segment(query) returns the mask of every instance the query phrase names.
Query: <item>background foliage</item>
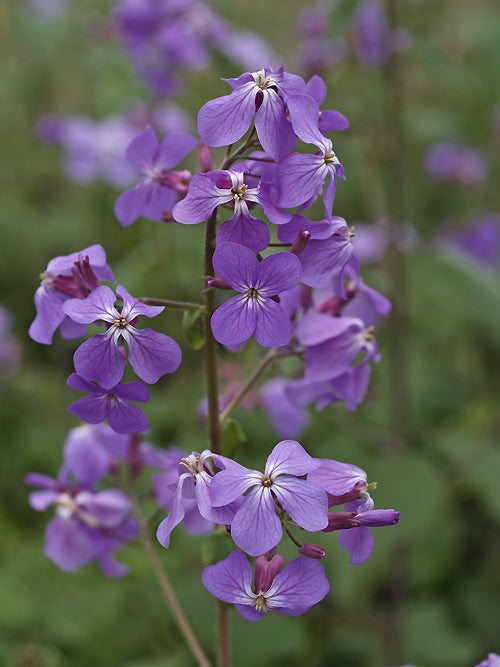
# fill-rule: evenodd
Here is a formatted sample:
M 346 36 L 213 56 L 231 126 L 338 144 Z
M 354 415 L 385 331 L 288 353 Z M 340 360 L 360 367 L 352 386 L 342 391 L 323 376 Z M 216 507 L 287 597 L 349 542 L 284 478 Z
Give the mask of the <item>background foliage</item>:
M 500 287 L 499 271 L 465 259 L 434 239 L 446 228 L 464 226 L 498 209 L 498 77 L 496 62 L 500 24 L 500 5 L 490 0 L 399 1 L 399 15 L 413 42 L 401 59 L 403 105 L 405 218 L 412 241 L 405 257 L 407 280 L 403 297 L 409 326 L 401 332 L 409 380 L 407 437 L 395 439 L 388 337 L 383 328 L 377 333 L 383 359 L 374 369 L 368 400 L 353 414 L 337 404 L 314 416 L 301 442 L 314 455 L 352 462 L 367 470 L 369 481 L 377 480 L 376 507 L 394 507 L 402 513 L 399 527 L 377 531 L 374 555 L 363 566 L 351 566 L 333 534 L 325 535 L 326 567 L 333 586 L 327 600 L 301 619 L 271 615 L 255 625 L 232 614 L 234 664 L 378 667 L 410 662 L 431 667 L 469 667 L 500 648 L 498 630 L 500 587 L 499 413 Z M 34 344 L 27 336 L 39 274 L 51 257 L 99 243 L 105 247 L 116 277 L 134 295 L 195 300 L 202 286 L 201 247 L 203 230 L 142 220 L 123 231 L 112 213 L 118 191 L 101 182 L 81 187 L 63 177 L 60 149 L 40 143 L 33 130 L 41 113 L 80 114 L 99 120 L 149 96 L 133 75 L 127 56 L 105 28 L 112 2 L 81 0 L 53 18 L 36 12 L 27 2 L 10 1 L 0 13 L 2 39 L 0 127 L 2 147 L 0 229 L 1 303 L 13 313 L 13 331 L 22 343 L 22 364 L 16 374 L 1 378 L 0 412 L 2 438 L 0 572 L 0 664 L 33 667 L 120 665 L 128 667 L 187 666 L 192 662 L 139 549 L 129 548 L 123 556 L 133 573 L 123 581 L 107 581 L 93 565 L 74 574 L 63 573 L 42 556 L 46 517 L 29 509 L 23 477 L 29 470 L 54 475 L 60 466 L 62 444 L 75 419 L 65 409 L 75 398 L 64 382 L 72 369 L 73 343 L 59 339 L 51 348 Z M 329 94 L 325 108 L 339 109 L 350 119 L 351 129 L 335 139 L 349 181 L 338 186 L 335 212 L 351 222 L 375 223 L 386 214 L 394 185 L 388 157 L 387 83 L 381 70 L 363 68 L 351 57 L 326 75 Z M 204 435 L 194 416 L 203 393 L 199 353 L 190 350 L 183 337 L 181 315 L 171 311 L 162 321 L 184 350 L 183 371 L 158 382 L 147 410 L 152 426 L 149 440 L 159 446 L 204 449 Z M 299 73 L 297 16 L 306 5 L 296 0 L 277 2 L 212 2 L 227 19 L 267 36 L 288 71 Z M 211 647 L 213 601 L 200 580 L 200 541 L 177 529 L 172 548 L 161 556 L 204 646 Z M 489 179 L 477 188 L 431 182 L 423 169 L 424 154 L 438 140 L 467 144 L 484 150 L 489 164 Z M 181 104 L 193 119 L 204 101 L 228 91 L 219 78 L 240 74 L 219 55 L 209 71 L 188 74 Z M 239 420 L 248 440 L 238 453 L 241 463 L 263 462 L 278 439 L 260 413 L 241 413 Z M 356 3 L 339 0 L 328 26 L 332 36 L 346 34 Z M 369 270 L 365 280 L 384 292 L 391 288 L 384 260 Z M 259 352 L 253 347 L 244 354 L 242 377 L 251 370 Z

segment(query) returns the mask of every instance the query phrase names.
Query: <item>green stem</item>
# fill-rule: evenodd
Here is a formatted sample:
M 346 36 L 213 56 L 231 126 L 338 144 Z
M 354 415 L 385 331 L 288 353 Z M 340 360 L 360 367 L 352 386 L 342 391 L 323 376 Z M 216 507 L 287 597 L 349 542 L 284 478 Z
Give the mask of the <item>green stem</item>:
M 140 299 L 141 302 L 147 305 L 156 305 L 165 306 L 166 308 L 177 309 L 187 311 L 200 311 L 205 307 L 201 304 L 197 304 L 188 302 L 184 302 L 176 301 L 154 298 L 145 297 Z
M 172 612 L 182 634 L 185 640 L 197 662 L 200 667 L 212 667 L 210 662 L 204 653 L 197 639 L 195 634 L 183 612 L 178 600 L 159 558 L 155 548 L 151 540 L 148 528 L 140 519 L 141 532 L 143 540 L 143 546 L 150 560 L 155 575 L 158 581 L 161 590 Z
M 223 425 L 238 406 L 270 363 L 276 359 L 292 356 L 299 356 L 303 353 L 299 351 L 279 351 L 275 349 L 271 349 L 268 353 L 262 360 L 242 388 L 220 416 L 220 424 Z

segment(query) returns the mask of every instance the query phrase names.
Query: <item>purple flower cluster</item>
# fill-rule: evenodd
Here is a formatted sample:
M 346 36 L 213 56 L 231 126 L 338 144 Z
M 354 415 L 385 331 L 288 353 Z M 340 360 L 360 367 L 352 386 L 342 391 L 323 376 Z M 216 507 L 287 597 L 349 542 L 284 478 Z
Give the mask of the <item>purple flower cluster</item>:
M 354 465 L 312 458 L 297 441 L 288 440 L 277 443 L 268 458 L 263 472 L 248 469 L 228 458 L 206 451 L 201 454 L 195 452 L 181 459 L 178 474 L 164 479 L 173 493 L 171 510 L 158 528 L 157 538 L 164 547 L 169 547 L 172 529 L 182 521 L 186 513 L 186 501 L 195 499 L 200 514 L 206 521 L 226 525 L 235 544 L 241 551 L 234 551 L 227 559 L 205 569 L 203 579 L 205 586 L 218 598 L 235 604 L 238 611 L 249 620 L 258 620 L 271 609 L 290 615 L 301 614 L 325 596 L 329 588 L 322 567 L 307 564 L 312 558 L 315 562 L 325 557 L 325 550 L 313 544 L 295 542 L 304 558 L 294 560 L 284 569 L 296 596 L 290 591 L 290 598 L 281 598 L 281 577 L 276 577 L 284 562 L 276 552 L 285 530 L 298 529 L 328 532 L 340 529 L 340 545 L 351 553 L 351 563 L 363 563 L 372 553 L 374 542 L 369 527 L 393 525 L 399 521 L 399 513 L 393 510 L 374 510 L 369 491 L 375 486 L 367 484 L 366 473 Z M 257 556 L 255 591 L 251 591 L 251 568 L 241 550 L 251 556 Z M 328 507 L 345 504 L 345 512 L 329 513 Z M 301 589 L 300 575 L 310 579 L 307 589 Z
M 154 317 L 164 310 L 164 306 L 148 306 L 131 296 L 123 286 L 117 286 L 116 295 L 110 287 L 100 284 L 100 280 L 113 280 L 113 275 L 106 261 L 106 256 L 102 246 L 96 245 L 77 253 L 52 259 L 43 275 L 42 283 L 35 295 L 36 317 L 30 327 L 29 334 L 37 342 L 51 344 L 54 332 L 59 326 L 62 337 L 69 339 L 78 338 L 85 334 L 87 324 L 102 322 L 106 325 L 106 333 L 93 335 L 76 350 L 74 360 L 76 373 L 68 378 L 68 386 L 90 394 L 70 406 L 69 410 L 81 419 L 91 424 L 98 424 L 106 419 L 117 433 L 131 433 L 147 430 L 150 424 L 141 409 L 130 401 L 144 402 L 149 401 L 149 391 L 145 383 L 154 384 L 165 374 L 175 372 L 181 363 L 181 349 L 172 338 L 148 328 L 139 330 L 136 326 L 139 316 Z M 126 355 L 121 340 L 127 343 L 129 363 L 143 382 L 121 383 L 126 364 Z M 114 306 L 118 298 L 123 302 L 120 311 Z
M 70 116 L 66 117 L 50 114 L 42 116 L 38 121 L 35 129 L 39 138 L 46 143 L 60 145 L 64 152 L 63 166 L 66 176 L 77 184 L 86 184 L 101 179 L 116 188 L 127 187 L 134 182 L 136 172 L 133 166 L 124 159 L 126 148 L 134 138 L 149 122 L 164 133 L 189 130 L 190 123 L 185 113 L 173 104 L 168 104 L 148 112 L 145 107 L 136 107 L 120 116 L 109 116 L 97 121 L 84 116 Z
M 213 52 L 222 53 L 240 66 L 254 68 L 264 61 L 269 62 L 275 59 L 270 48 L 263 38 L 252 32 L 236 30 L 213 11 L 209 5 L 199 0 L 121 0 L 115 10 L 114 17 L 120 40 L 133 61 L 138 75 L 154 94 L 171 96 L 180 90 L 183 70 L 196 71 L 206 69 L 210 64 Z

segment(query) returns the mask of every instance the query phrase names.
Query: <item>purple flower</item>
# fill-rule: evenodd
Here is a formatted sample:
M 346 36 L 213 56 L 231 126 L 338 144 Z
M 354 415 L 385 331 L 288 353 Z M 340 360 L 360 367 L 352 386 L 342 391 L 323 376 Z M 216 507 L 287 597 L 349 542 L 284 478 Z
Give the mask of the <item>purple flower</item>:
M 492 653 L 489 653 L 487 659 L 483 661 L 474 667 L 500 667 L 500 656 L 496 654 Z
M 270 236 L 266 223 L 252 216 L 249 211 L 249 204 L 259 203 L 267 217 L 276 224 L 283 224 L 291 218 L 291 214 L 277 208 L 271 201 L 269 194 L 270 184 L 261 181 L 256 188 L 248 187 L 243 171 L 237 171 L 238 165 L 233 171 L 213 171 L 206 174 L 195 174 L 190 183 L 187 196 L 174 207 L 173 216 L 176 221 L 185 224 L 195 224 L 206 221 L 217 206 L 224 204 L 234 205 L 234 214 L 220 226 L 217 236 L 217 245 L 226 242 L 241 243 L 256 252 L 264 251 L 269 244 Z M 242 169 L 246 165 L 239 165 Z
M 214 565 L 206 567 L 202 574 L 203 584 L 216 598 L 235 605 L 236 609 L 248 621 L 258 621 L 271 610 L 290 616 L 297 616 L 302 614 L 324 598 L 329 591 L 330 585 L 324 573 L 323 567 L 319 561 L 304 557 L 295 559 L 286 565 L 281 572 L 275 573 L 282 561 L 277 555 L 272 558 L 278 560 L 278 567 L 272 562 L 270 577 L 259 577 L 260 563 L 256 563 L 255 587 L 252 592 L 252 569 L 246 557 L 236 549 L 225 559 Z M 262 585 L 258 585 L 258 578 L 262 579 Z
M 439 181 L 455 181 L 468 186 L 473 186 L 485 180 L 488 170 L 486 159 L 482 152 L 472 147 L 443 142 L 433 145 L 427 153 L 424 160 L 425 169 L 432 179 Z
M 75 369 L 78 375 L 89 381 L 94 381 L 106 389 L 114 388 L 121 380 L 126 363 L 118 344 L 121 337 L 128 344 L 128 359 L 137 375 L 147 383 L 155 383 L 163 374 L 176 372 L 181 360 L 181 352 L 179 346 L 172 338 L 148 328 L 140 330 L 135 328 L 135 321 L 138 316 L 154 317 L 164 310 L 164 306 L 148 306 L 133 298 L 123 286 L 117 286 L 116 291 L 123 301 L 121 313 L 114 307 L 116 298 L 110 287 L 102 286 L 97 288 L 83 301 L 73 299 L 66 302 L 63 307 L 65 312 L 76 322 L 84 324 L 102 320 L 109 325 L 106 333 L 92 336 L 76 350 L 74 357 Z
M 311 312 L 305 315 L 299 323 L 296 329 L 296 334 L 301 344 L 306 347 L 305 356 L 306 366 L 305 377 L 316 382 L 333 379 L 343 374 L 354 362 L 362 352 L 367 360 L 378 360 L 378 349 L 371 330 L 365 329 L 362 321 L 355 318 L 345 317 L 333 317 L 320 313 Z
M 344 219 L 339 217 L 333 217 L 329 220 L 317 221 L 311 221 L 299 215 L 295 215 L 291 222 L 278 228 L 278 237 L 282 243 L 292 243 L 300 231 L 307 231 L 311 233 L 311 237 L 303 251 L 299 254 L 299 258 L 303 271 L 301 282 L 315 288 L 325 288 L 335 283 L 335 291 L 341 297 L 345 297 L 342 278 L 343 272 L 353 253 L 352 234 Z
M 21 346 L 19 340 L 10 333 L 11 325 L 11 315 L 7 309 L 0 305 L 0 377 L 5 377 L 16 373 L 19 367 L 21 356 Z
M 168 549 L 172 530 L 184 519 L 187 510 L 193 510 L 193 503 L 185 501 L 191 501 L 194 497 L 200 516 L 210 523 L 230 524 L 235 512 L 239 505 L 239 501 L 229 503 L 224 507 L 212 508 L 210 500 L 210 487 L 215 474 L 213 465 L 210 459 L 220 468 L 240 466 L 229 459 L 214 454 L 207 449 L 200 454 L 195 452 L 180 459 L 176 476 L 170 475 L 162 481 L 171 489 L 175 489 L 170 503 L 170 511 L 168 515 L 160 524 L 157 530 L 157 538 L 161 545 Z
M 333 110 L 324 110 L 318 112 L 318 127 L 323 134 L 328 131 L 342 131 L 349 128 L 349 122 L 340 112 Z M 321 77 L 314 75 L 306 85 L 306 93 L 314 99 L 319 107 L 325 100 L 327 93 L 326 85 Z
M 63 303 L 71 297 L 84 300 L 92 290 L 99 286 L 99 280 L 106 280 L 115 281 L 112 272 L 106 261 L 106 254 L 102 246 L 96 244 L 79 252 L 53 258 L 49 263 L 43 275 L 42 283 L 35 293 L 35 305 L 37 314 L 29 329 L 29 336 L 38 343 L 51 344 L 53 335 L 58 327 L 63 338 L 68 339 L 73 339 L 83 336 L 86 330 L 85 326 L 72 320 L 63 309 Z
M 131 508 L 130 501 L 121 491 L 114 489 L 97 492 L 51 479 L 41 475 L 31 474 L 26 477 L 27 483 L 43 488 L 30 494 L 29 502 L 36 511 L 43 511 L 53 504 L 56 504 L 56 516 L 47 524 L 46 535 L 45 555 L 50 559 L 62 570 L 73 571 L 93 560 L 98 560 L 104 573 L 111 577 L 119 577 L 127 573 L 128 569 L 114 560 L 112 553 L 128 541 L 133 540 L 138 531 L 137 524 L 130 519 Z
M 105 389 L 96 384 L 91 383 L 76 374 L 72 374 L 67 380 L 68 387 L 87 392 L 92 395 L 81 398 L 67 409 L 83 421 L 92 424 L 98 424 L 107 419 L 112 429 L 118 433 L 131 433 L 145 431 L 149 428 L 148 420 L 140 408 L 134 405 L 131 401 L 148 402 L 150 397 L 148 386 L 141 382 L 121 383 L 110 389 Z
M 307 427 L 309 421 L 307 412 L 293 404 L 290 400 L 286 392 L 286 387 L 288 380 L 281 378 L 274 378 L 264 383 L 261 389 L 261 405 L 271 422 L 273 429 L 279 437 L 286 438 L 293 438 L 300 437 Z
M 328 459 L 319 459 L 320 465 L 308 475 L 308 480 L 316 484 L 325 490 L 328 494 L 329 507 L 338 504 L 343 504 L 350 501 L 363 498 L 367 499 L 371 498 L 368 492 L 367 477 L 366 472 L 355 465 Z
M 316 485 L 299 478 L 318 467 L 319 461 L 311 458 L 298 442 L 286 439 L 276 445 L 267 460 L 264 473 L 238 466 L 237 468 L 224 470 L 216 474 L 211 485 L 211 507 L 223 507 L 242 498 L 246 492 L 242 503 L 231 522 L 231 534 L 236 545 L 252 556 L 258 556 L 275 547 L 281 541 L 283 510 L 299 526 L 310 531 L 320 530 L 326 526 L 327 497 L 325 492 Z
M 253 335 L 258 343 L 266 347 L 282 346 L 289 342 L 291 334 L 291 323 L 285 312 L 273 298 L 280 292 L 291 289 L 297 285 L 302 273 L 298 258 L 291 253 L 281 252 L 268 256 L 259 264 L 253 252 L 246 247 L 232 243 L 225 243 L 216 249 L 213 260 L 214 267 L 219 277 L 241 294 L 230 299 L 217 309 L 211 319 L 212 330 L 216 339 L 224 345 L 238 345 Z
M 354 43 L 356 54 L 360 62 L 367 67 L 381 67 L 386 61 L 392 49 L 392 35 L 384 13 L 384 9 L 382 3 L 377 0 L 371 0 L 361 4 L 358 8 L 355 15 L 353 25 L 353 31 Z
M 292 126 L 285 114 L 285 104 L 289 95 L 304 92 L 305 84 L 301 78 L 287 73 L 280 67 L 273 71 L 269 68 L 250 73 L 245 73 L 236 79 L 224 79 L 233 87 L 233 92 L 229 95 L 209 101 L 202 107 L 198 115 L 198 131 L 203 142 L 210 146 L 221 146 L 233 144 L 247 132 L 255 116 L 255 127 L 262 147 L 273 159 L 280 160 L 293 149 L 296 139 Z
M 327 219 L 331 218 L 336 188 L 337 178 L 344 178 L 344 169 L 333 150 L 332 142 L 321 134 L 319 129 L 313 130 L 313 126 L 307 117 L 302 125 L 294 120 L 294 130 L 301 139 L 307 143 L 313 143 L 318 147 L 318 151 L 314 154 L 291 153 L 278 164 L 276 171 L 276 185 L 279 192 L 278 205 L 284 207 L 294 207 L 305 203 L 322 193 L 323 183 L 328 179 L 323 195 L 325 206 L 325 212 Z M 316 102 L 308 97 L 314 107 Z
M 133 139 L 127 150 L 127 157 L 130 163 L 144 176 L 136 187 L 123 193 L 115 203 L 115 214 L 123 227 L 131 224 L 140 216 L 159 221 L 163 221 L 165 212 L 170 212 L 176 202 L 178 192 L 185 194 L 190 176 L 189 172 L 184 171 L 180 172 L 171 171 L 194 147 L 197 143 L 196 139 L 182 132 L 175 132 L 169 135 L 158 145 L 155 133 L 152 127 L 148 126 L 145 132 Z

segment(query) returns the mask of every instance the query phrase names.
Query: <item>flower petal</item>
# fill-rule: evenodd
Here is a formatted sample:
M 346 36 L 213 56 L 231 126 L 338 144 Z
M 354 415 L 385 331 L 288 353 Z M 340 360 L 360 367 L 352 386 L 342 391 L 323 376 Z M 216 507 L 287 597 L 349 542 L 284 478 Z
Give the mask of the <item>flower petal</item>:
M 231 524 L 231 535 L 237 546 L 252 556 L 258 556 L 268 551 L 278 544 L 282 536 L 282 528 L 280 520 L 276 513 L 274 499 L 268 487 L 258 486 L 250 490 L 240 508 L 237 512 Z
M 244 295 L 239 295 L 230 299 L 220 306 L 214 313 L 211 319 L 211 325 L 214 337 L 220 343 L 224 345 L 237 345 L 245 341 L 254 333 L 257 319 L 257 309 L 249 307 L 249 299 Z
M 149 328 L 140 330 L 130 329 L 124 333 L 124 337 L 128 344 L 128 359 L 137 375 L 143 380 L 150 384 L 156 383 L 160 377 L 167 373 L 172 373 L 177 370 L 181 361 L 182 355 L 179 345 L 169 336 L 157 332 Z

